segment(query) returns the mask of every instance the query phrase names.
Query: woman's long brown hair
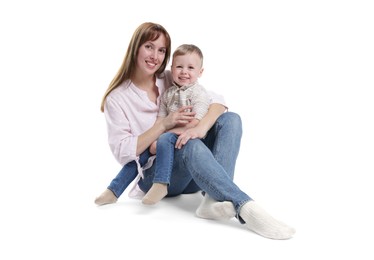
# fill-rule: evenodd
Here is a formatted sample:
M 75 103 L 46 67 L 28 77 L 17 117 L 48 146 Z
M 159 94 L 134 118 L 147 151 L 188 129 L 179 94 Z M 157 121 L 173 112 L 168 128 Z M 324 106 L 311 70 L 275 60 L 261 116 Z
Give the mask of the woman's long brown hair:
M 160 75 L 165 69 L 170 57 L 171 49 L 171 39 L 168 33 L 164 27 L 155 23 L 147 22 L 140 25 L 135 31 L 132 37 L 130 42 L 122 64 L 120 68 L 115 76 L 109 85 L 102 99 L 101 106 L 101 111 L 104 112 L 105 101 L 110 92 L 117 87 L 126 80 L 130 79 L 134 72 L 136 65 L 136 60 L 140 46 L 148 41 L 153 41 L 159 38 L 162 33 L 166 39 L 166 51 L 165 58 L 161 66 L 156 72 L 156 76 Z

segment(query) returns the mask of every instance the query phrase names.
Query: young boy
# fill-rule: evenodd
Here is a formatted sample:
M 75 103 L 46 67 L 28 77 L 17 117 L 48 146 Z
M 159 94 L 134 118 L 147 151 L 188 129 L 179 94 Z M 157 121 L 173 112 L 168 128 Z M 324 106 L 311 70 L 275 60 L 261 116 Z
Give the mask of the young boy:
M 177 48 L 173 54 L 172 60 L 171 71 L 174 84 L 165 91 L 161 98 L 160 107 L 157 120 L 167 116 L 169 113 L 177 111 L 181 106 L 191 106 L 191 111 L 196 113 L 195 118 L 185 126 L 177 127 L 160 136 L 158 140 L 151 145 L 149 149 L 152 154 L 157 154 L 156 161 L 156 169 L 151 189 L 146 194 L 141 201 L 147 205 L 155 204 L 167 195 L 167 189 L 170 182 L 174 156 L 174 149 L 181 146 L 181 140 L 178 140 L 180 134 L 186 130 L 195 127 L 207 112 L 210 103 L 208 95 L 204 87 L 198 83 L 198 78 L 203 74 L 203 55 L 201 51 L 197 46 L 190 44 L 183 44 Z

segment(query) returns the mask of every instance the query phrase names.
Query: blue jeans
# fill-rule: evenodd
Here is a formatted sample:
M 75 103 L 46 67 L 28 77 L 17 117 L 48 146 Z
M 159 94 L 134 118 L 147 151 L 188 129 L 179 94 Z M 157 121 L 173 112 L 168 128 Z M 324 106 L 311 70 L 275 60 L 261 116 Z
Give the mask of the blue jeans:
M 173 168 L 174 155 L 175 145 L 178 137 L 175 133 L 167 132 L 158 137 L 156 149 L 157 160 L 155 160 L 156 165 L 153 182 L 157 183 L 170 184 L 170 180 Z
M 237 218 L 242 222 L 238 215 L 242 205 L 252 199 L 233 182 L 236 160 L 239 152 L 242 133 L 242 128 L 241 119 L 238 114 L 230 112 L 226 112 L 219 117 L 216 122 L 207 134 L 206 138 L 202 140 L 198 139 L 189 140 L 181 149 L 175 149 L 174 154 L 174 162 L 167 196 L 176 196 L 182 194 L 194 193 L 200 190 L 206 192 L 209 196 L 218 201 L 231 201 L 234 205 L 237 214 Z M 144 171 L 144 178 L 139 181 L 139 188 L 145 192 L 149 190 L 153 183 L 156 162 L 152 167 Z
M 113 192 L 117 198 L 120 197 L 125 190 L 133 180 L 137 177 L 138 173 L 138 171 L 136 161 L 131 161 L 123 166 L 119 173 L 117 175 L 111 182 L 109 186 L 107 188 Z M 139 161 L 141 166 L 143 166 L 147 163 L 148 159 L 152 156 L 148 148 L 147 150 L 143 152 L 140 156 Z

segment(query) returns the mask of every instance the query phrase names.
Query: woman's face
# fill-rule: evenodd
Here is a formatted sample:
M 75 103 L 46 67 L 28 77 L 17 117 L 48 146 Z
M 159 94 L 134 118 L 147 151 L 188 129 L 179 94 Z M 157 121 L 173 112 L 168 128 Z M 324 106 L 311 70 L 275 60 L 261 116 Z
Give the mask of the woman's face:
M 153 75 L 160 67 L 165 59 L 166 49 L 166 41 L 165 37 L 162 33 L 157 40 L 152 41 L 148 41 L 141 45 L 138 51 L 137 62 L 137 69 L 141 70 L 145 74 Z

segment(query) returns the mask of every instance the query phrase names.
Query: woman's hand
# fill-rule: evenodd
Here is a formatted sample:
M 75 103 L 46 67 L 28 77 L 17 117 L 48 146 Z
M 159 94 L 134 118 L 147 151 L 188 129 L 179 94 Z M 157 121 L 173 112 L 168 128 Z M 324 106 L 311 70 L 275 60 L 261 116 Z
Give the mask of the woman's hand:
M 192 110 L 192 106 L 184 106 L 180 108 L 179 107 L 178 111 L 171 113 L 166 117 L 163 120 L 163 124 L 166 130 L 170 130 L 176 126 L 183 126 L 187 124 L 192 120 L 193 120 L 196 113 L 194 112 L 187 112 Z

